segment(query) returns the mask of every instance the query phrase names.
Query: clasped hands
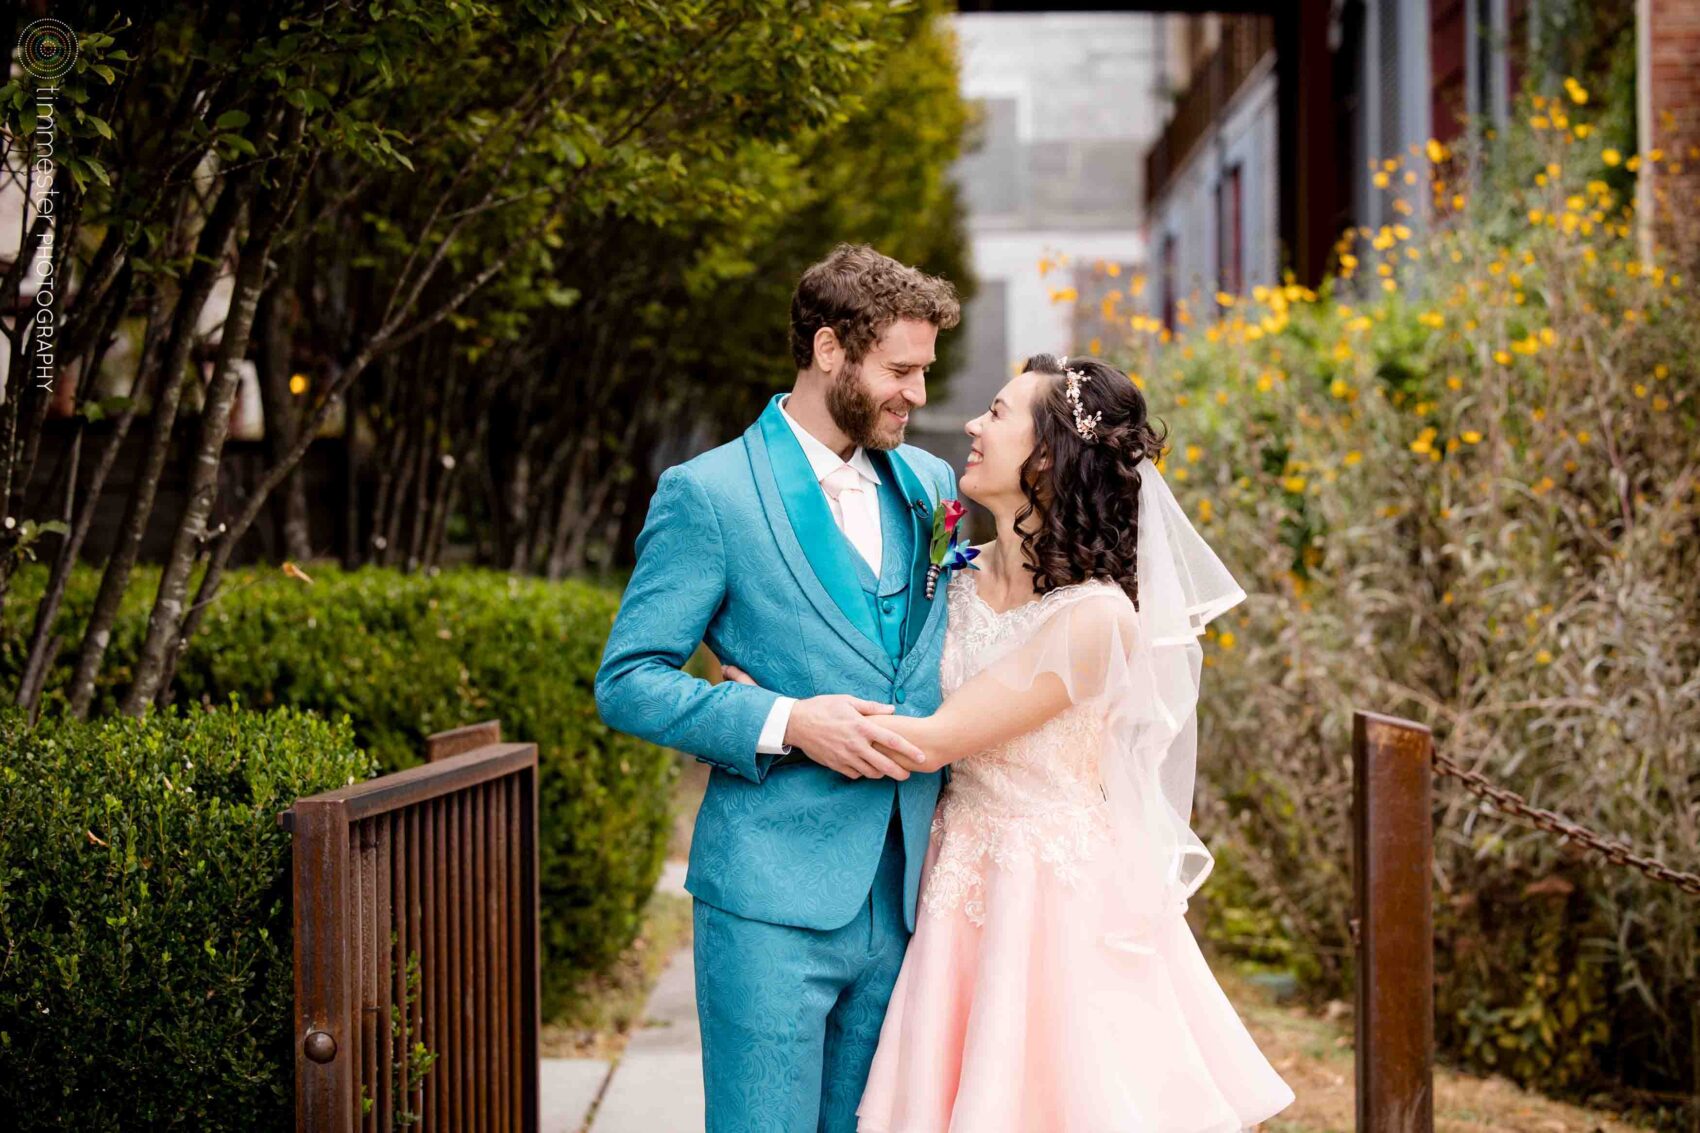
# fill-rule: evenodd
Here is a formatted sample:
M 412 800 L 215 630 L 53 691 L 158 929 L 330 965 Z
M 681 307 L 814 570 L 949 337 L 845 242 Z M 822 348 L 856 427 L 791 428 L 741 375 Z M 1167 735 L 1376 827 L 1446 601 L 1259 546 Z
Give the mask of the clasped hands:
M 810 760 L 852 779 L 873 778 L 907 779 L 912 772 L 938 770 L 936 761 L 930 763 L 922 749 L 879 719 L 894 714 L 896 707 L 839 693 L 799 699 L 793 706 L 783 741 L 800 749 Z M 735 665 L 721 664 L 726 679 L 753 687 L 758 683 Z

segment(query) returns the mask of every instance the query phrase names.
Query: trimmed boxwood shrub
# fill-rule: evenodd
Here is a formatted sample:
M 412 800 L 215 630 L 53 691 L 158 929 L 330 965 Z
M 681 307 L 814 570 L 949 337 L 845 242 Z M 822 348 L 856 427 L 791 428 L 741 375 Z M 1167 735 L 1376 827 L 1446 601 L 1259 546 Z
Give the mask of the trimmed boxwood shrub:
M 285 705 L 351 718 L 357 742 L 389 771 L 420 762 L 426 734 L 489 718 L 500 718 L 505 736 L 539 745 L 544 1015 L 556 1014 L 588 973 L 604 969 L 633 938 L 666 854 L 673 758 L 662 749 L 610 730 L 596 715 L 593 680 L 619 594 L 591 584 L 516 578 L 501 572 L 462 567 L 424 576 L 373 568 L 350 572 L 317 562 L 306 567 L 311 584 L 272 566 L 234 572 L 178 669 L 179 698 L 220 702 L 234 693 L 251 708 Z M 113 711 L 145 627 L 146 610 L 157 584 L 157 569 L 138 570 L 113 638 L 95 711 Z M 17 673 L 44 570 L 37 566 L 20 573 L 0 627 L 0 672 Z M 68 641 L 77 641 L 99 579 L 94 570 L 76 571 L 61 619 Z M 49 676 L 44 711 L 60 706 L 76 650 L 67 647 Z
M 350 725 L 287 709 L 263 714 L 227 708 L 156 713 L 148 719 L 48 720 L 32 730 L 23 711 L 8 705 L 0 715 L 0 970 L 0 1108 L 14 1129 L 290 1129 L 293 1109 L 292 974 L 289 837 L 276 826 L 276 814 L 296 798 L 365 778 L 373 765 L 355 746 Z

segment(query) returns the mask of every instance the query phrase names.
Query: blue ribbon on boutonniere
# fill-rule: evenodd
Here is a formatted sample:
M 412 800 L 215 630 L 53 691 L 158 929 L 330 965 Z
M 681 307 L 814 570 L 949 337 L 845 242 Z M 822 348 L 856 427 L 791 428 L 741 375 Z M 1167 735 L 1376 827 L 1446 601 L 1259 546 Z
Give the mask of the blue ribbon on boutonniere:
M 928 570 L 925 585 L 925 596 L 930 602 L 935 596 L 937 579 L 946 571 L 965 569 L 980 569 L 971 561 L 980 555 L 978 548 L 960 546 L 957 528 L 967 509 L 956 499 L 942 500 L 934 511 Z

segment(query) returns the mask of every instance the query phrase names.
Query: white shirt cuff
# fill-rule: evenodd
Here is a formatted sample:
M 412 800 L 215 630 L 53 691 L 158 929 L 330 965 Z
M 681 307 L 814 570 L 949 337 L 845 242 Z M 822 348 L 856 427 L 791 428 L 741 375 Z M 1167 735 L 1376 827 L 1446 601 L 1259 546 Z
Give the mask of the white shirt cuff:
M 794 698 L 778 696 L 773 704 L 759 736 L 756 750 L 758 754 L 781 755 L 790 753 L 792 749 L 790 745 L 784 743 L 792 708 L 796 702 Z

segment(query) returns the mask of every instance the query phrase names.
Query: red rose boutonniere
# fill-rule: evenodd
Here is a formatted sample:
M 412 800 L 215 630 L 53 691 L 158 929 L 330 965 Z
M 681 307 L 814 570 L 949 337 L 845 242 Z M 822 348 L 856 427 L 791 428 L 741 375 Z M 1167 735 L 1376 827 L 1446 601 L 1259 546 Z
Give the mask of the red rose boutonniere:
M 959 546 L 957 526 L 967 509 L 956 499 L 942 500 L 934 511 L 932 534 L 930 545 L 930 565 L 926 576 L 925 595 L 930 602 L 935 596 L 937 579 L 945 570 L 980 569 L 971 562 L 981 552 L 976 548 Z

